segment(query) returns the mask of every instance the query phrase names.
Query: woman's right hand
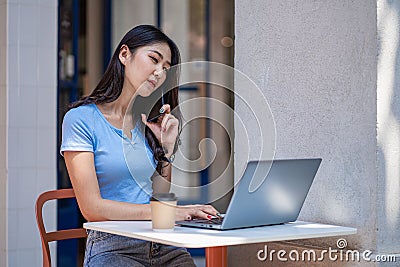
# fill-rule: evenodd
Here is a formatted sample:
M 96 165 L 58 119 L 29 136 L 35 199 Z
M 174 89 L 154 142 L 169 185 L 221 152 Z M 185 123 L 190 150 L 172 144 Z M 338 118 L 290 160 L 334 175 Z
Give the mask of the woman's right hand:
M 177 206 L 176 213 L 176 219 L 177 221 L 186 220 L 191 220 L 195 218 L 200 219 L 211 219 L 213 215 L 214 216 L 218 216 L 216 215 L 220 213 L 212 206 L 210 205 L 187 205 L 183 206 Z

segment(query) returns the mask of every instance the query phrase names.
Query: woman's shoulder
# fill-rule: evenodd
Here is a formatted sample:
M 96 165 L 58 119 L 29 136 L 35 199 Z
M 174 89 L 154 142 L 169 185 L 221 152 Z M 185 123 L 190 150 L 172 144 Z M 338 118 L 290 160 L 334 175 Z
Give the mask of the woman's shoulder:
M 76 107 L 72 108 L 69 110 L 68 110 L 66 114 L 81 114 L 79 115 L 88 114 L 93 114 L 95 110 L 95 104 L 86 104 L 88 105 L 83 105 Z
M 62 126 L 62 144 L 61 151 L 71 150 L 74 151 L 93 151 L 93 145 L 95 141 L 94 128 L 95 123 L 94 122 L 93 108 L 89 105 L 85 105 L 70 109 L 65 115 L 63 119 Z
M 64 121 L 92 121 L 95 113 L 96 108 L 95 104 L 90 104 L 86 105 L 82 105 L 71 109 L 67 111 L 64 117 Z

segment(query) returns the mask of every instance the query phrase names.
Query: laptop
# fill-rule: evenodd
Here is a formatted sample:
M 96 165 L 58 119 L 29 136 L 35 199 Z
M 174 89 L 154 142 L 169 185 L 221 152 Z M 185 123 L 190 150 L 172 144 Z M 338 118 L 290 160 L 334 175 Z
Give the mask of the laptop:
M 264 161 L 252 161 L 248 162 L 242 177 L 236 186 L 230 202 L 225 214 L 218 218 L 214 218 L 210 220 L 198 219 L 176 222 L 181 226 L 223 230 L 262 226 L 279 224 L 296 221 L 313 181 L 322 160 L 319 157 L 314 159 L 295 159 Z M 254 188 L 254 181 L 259 181 L 257 186 Z

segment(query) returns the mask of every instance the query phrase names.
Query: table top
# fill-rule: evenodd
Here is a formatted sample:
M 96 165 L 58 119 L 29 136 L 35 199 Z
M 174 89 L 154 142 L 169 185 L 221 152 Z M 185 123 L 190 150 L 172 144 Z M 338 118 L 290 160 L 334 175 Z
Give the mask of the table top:
M 84 223 L 83 228 L 88 229 L 95 230 L 159 243 L 176 246 L 190 248 L 198 248 L 224 246 L 255 243 L 278 241 L 324 237 L 354 234 L 358 231 L 354 228 L 323 224 L 298 221 L 284 224 L 223 231 L 217 230 L 193 228 L 176 226 L 173 232 L 156 232 L 151 229 L 151 221 L 103 221 L 101 222 L 92 222 Z

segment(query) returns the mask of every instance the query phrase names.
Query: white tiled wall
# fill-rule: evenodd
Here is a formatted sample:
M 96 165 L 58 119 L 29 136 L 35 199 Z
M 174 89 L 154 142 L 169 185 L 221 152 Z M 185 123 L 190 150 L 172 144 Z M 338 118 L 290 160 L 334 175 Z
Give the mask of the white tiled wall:
M 7 246 L 7 183 L 6 160 L 7 147 L 6 140 L 6 135 L 7 131 L 6 127 L 7 121 L 7 105 L 6 82 L 6 39 L 7 12 L 5 0 L 0 1 L 0 215 L 0 266 L 6 266 L 7 264 L 6 250 Z
M 6 31 L 0 30 L 0 40 L 7 40 L 4 44 L 0 42 L 0 55 L 7 54 L 8 61 L 0 60 L 0 140 L 5 140 L 6 133 L 9 140 L 0 143 L 0 155 L 7 155 L 7 159 L 0 157 L 0 203 L 4 203 L 7 195 L 8 204 L 0 205 L 0 209 L 6 209 L 0 214 L 7 214 L 7 218 L 0 218 L 0 251 L 5 251 L 6 255 L 0 255 L 0 266 L 8 266 L 3 259 L 7 258 L 9 266 L 40 266 L 42 261 L 41 245 L 35 219 L 34 206 L 37 196 L 43 191 L 56 188 L 56 162 L 57 144 L 56 140 L 57 70 L 57 0 L 10 0 L 0 2 L 0 20 L 4 20 L 2 13 L 7 10 L 7 24 L 2 21 L 1 25 L 7 25 Z M 49 205 L 45 210 L 46 226 L 54 230 L 56 226 L 56 212 L 55 205 Z M 3 84 L 1 77 L 4 67 L 7 71 L 7 82 Z M 7 167 L 7 176 L 1 172 L 3 165 Z M 8 240 L 7 248 L 2 244 L 2 240 Z M 3 188 L 7 188 L 7 194 L 2 192 Z M 6 52 L 1 52 L 4 45 Z M 4 151 L 7 144 L 8 150 Z M 9 185 L 4 185 L 7 180 Z

